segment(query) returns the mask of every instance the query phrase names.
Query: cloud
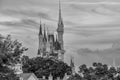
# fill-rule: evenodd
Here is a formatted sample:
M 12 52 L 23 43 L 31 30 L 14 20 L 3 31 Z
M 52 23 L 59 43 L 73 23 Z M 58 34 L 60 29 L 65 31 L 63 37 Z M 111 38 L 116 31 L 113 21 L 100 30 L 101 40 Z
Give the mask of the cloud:
M 118 2 L 117 4 L 117 0 L 106 0 L 106 2 L 102 2 L 105 0 L 74 0 L 76 1 L 70 0 L 66 0 L 62 1 L 62 16 L 64 21 L 65 27 L 65 33 L 64 38 L 66 53 L 65 52 L 65 57 L 68 62 L 68 56 L 71 55 L 75 56 L 75 60 L 76 64 L 85 63 L 89 64 L 96 60 L 100 60 L 101 56 L 109 57 L 105 59 L 104 60 L 109 63 L 109 62 L 111 60 L 107 59 L 113 57 L 111 56 L 117 57 L 119 54 L 119 47 L 115 48 L 111 47 L 113 43 L 120 41 L 119 34 L 120 36 L 120 23 L 119 25 L 120 17 L 120 12 L 119 8 L 120 6 Z M 12 34 L 14 38 L 18 39 L 23 42 L 24 45 L 30 49 L 27 53 L 28 55 L 32 56 L 37 53 L 38 43 L 38 35 L 39 21 L 41 17 L 43 22 L 44 23 L 48 24 L 45 26 L 50 27 L 51 32 L 56 30 L 57 24 L 58 1 L 56 0 L 2 0 L 3 2 L 1 6 L 0 4 L 0 17 L 3 16 L 0 20 L 0 32 L 4 34 L 8 33 Z
M 10 21 L 0 22 L 1 26 L 2 25 L 13 27 L 18 27 L 21 28 L 19 27 L 26 28 L 25 26 L 30 27 L 36 27 L 34 26 L 38 25 L 38 23 L 31 19 L 23 19 L 19 21 Z
M 114 46 L 111 47 L 106 49 L 100 50 L 101 49 L 92 50 L 89 48 L 84 48 L 78 49 L 76 53 L 78 53 L 77 57 L 78 56 L 82 57 L 80 56 L 85 57 L 88 59 L 91 58 L 90 60 L 92 61 L 89 61 L 90 63 L 84 62 L 89 65 L 90 65 L 91 62 L 92 63 L 96 61 L 97 62 L 108 63 L 106 64 L 112 65 L 113 63 L 113 58 L 115 60 L 116 66 L 119 66 L 120 62 L 119 64 L 120 56 L 120 43 L 119 45 L 120 42 L 113 44 Z M 78 60 L 80 60 L 79 57 Z M 79 62 L 78 64 L 80 64 Z
M 119 44 L 115 42 L 111 47 L 112 48 L 102 49 L 104 50 L 95 49 L 97 50 L 92 50 L 88 48 L 82 48 L 77 51 L 78 54 L 83 55 L 95 54 L 104 56 L 109 57 L 115 57 L 113 56 L 118 57 L 120 58 L 118 55 L 120 55 L 120 44 Z
M 104 7 L 104 5 L 101 7 L 99 7 L 95 9 L 92 9 L 91 12 L 99 14 L 108 16 L 112 16 L 119 15 L 119 13 L 112 10 L 108 8 Z
M 108 16 L 119 16 L 119 14 L 120 12 L 117 11 L 120 11 L 120 10 L 118 9 L 116 9 L 120 7 L 120 5 L 108 5 L 102 4 L 98 5 L 100 4 L 96 5 L 80 5 L 76 4 L 72 3 L 74 4 L 69 4 L 69 5 L 72 9 L 79 10 L 76 12 L 79 12 L 85 14 L 85 13 L 90 14 L 96 14 Z M 78 1 L 77 3 L 79 3 Z M 116 3 L 118 3 L 117 1 Z
M 46 13 L 40 11 L 34 10 L 28 10 L 30 9 L 26 10 L 22 10 L 16 9 L 18 10 L 14 9 L 8 9 L 4 10 L 0 13 L 4 13 L 2 14 L 15 17 L 23 18 L 28 17 L 39 18 L 40 19 L 41 18 L 49 20 L 53 20 L 54 19 L 50 19 L 52 18 Z
M 95 27 L 102 26 L 109 26 L 118 24 L 120 19 L 120 12 L 114 10 L 117 10 L 115 9 L 111 9 L 105 6 L 101 5 L 97 6 L 99 5 L 93 6 L 92 4 L 91 6 L 87 5 L 88 6 L 82 5 L 84 6 L 78 5 L 70 5 L 72 9 L 70 11 L 69 9 L 69 13 L 71 11 L 72 14 L 68 14 L 69 18 L 68 18 L 65 20 L 71 21 L 76 24 L 75 26 L 79 25 L 80 26 L 97 26 Z M 73 12 L 78 11 L 75 13 Z
M 71 4 L 84 5 L 104 5 L 102 4 L 107 5 L 120 5 L 120 2 L 109 1 L 105 1 L 95 2 L 89 2 L 85 1 L 87 2 L 68 2 L 65 4 Z

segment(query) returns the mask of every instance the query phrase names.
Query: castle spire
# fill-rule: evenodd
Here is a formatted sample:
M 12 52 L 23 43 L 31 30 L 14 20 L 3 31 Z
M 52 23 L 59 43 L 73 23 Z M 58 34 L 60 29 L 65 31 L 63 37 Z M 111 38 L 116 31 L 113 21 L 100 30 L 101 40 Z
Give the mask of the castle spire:
M 64 27 L 63 20 L 62 20 L 61 7 L 61 1 L 59 0 L 59 16 L 58 23 L 58 27 L 61 26 L 59 27 Z
M 71 68 L 76 67 L 74 65 L 73 58 L 71 55 L 71 59 L 70 64 Z
M 40 22 L 40 26 L 39 31 L 39 35 L 42 35 L 42 28 L 41 19 Z
M 59 22 L 63 21 L 62 20 L 61 11 L 61 4 L 60 0 L 59 1 Z
M 58 40 L 61 46 L 62 50 L 64 50 L 64 45 L 63 38 L 64 30 L 64 26 L 62 17 L 61 12 L 61 4 L 60 0 L 59 1 L 59 13 L 58 26 L 57 30 L 58 36 Z
M 41 55 L 42 56 L 43 44 L 43 39 L 42 28 L 41 19 L 40 21 L 40 25 L 38 37 L 39 41 L 39 46 L 38 51 L 38 55 Z

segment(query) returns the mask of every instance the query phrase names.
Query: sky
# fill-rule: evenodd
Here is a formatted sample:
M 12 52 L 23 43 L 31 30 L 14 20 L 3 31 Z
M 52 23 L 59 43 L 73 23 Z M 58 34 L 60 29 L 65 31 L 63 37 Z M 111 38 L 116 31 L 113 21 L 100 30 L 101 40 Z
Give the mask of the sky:
M 120 65 L 120 61 L 119 63 L 120 57 L 120 0 L 61 0 L 62 8 L 62 15 L 64 23 L 65 28 L 64 26 L 65 31 L 64 36 L 64 44 L 66 52 L 65 55 L 65 61 L 69 64 L 70 60 L 70 56 L 73 56 L 75 64 L 77 67 L 82 64 L 86 64 L 89 66 L 94 62 L 100 62 L 105 63 L 109 65 L 113 65 L 114 62 L 118 67 Z M 25 47 L 29 48 L 29 50 L 24 53 L 28 55 L 31 57 L 33 57 L 37 55 L 38 43 L 38 33 L 40 21 L 41 18 L 42 23 L 46 25 L 49 28 L 50 32 L 55 32 L 57 27 L 58 19 L 58 0 L 0 0 L 0 34 L 6 36 L 10 33 L 13 39 L 17 39 L 21 42 L 22 42 Z

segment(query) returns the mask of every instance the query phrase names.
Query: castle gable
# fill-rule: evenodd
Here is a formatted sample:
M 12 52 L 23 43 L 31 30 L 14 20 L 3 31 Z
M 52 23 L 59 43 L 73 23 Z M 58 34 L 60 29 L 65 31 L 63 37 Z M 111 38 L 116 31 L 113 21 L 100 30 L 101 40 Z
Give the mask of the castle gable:
M 40 80 L 32 73 L 24 73 L 20 75 L 20 79 L 23 80 Z

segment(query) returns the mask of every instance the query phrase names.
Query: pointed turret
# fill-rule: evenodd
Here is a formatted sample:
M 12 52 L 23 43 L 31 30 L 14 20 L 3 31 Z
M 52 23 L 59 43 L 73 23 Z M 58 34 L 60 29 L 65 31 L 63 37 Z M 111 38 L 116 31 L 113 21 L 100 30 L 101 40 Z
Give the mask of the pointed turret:
M 40 20 L 40 25 L 38 37 L 39 39 L 39 46 L 38 51 L 38 55 L 41 55 L 42 58 L 43 46 L 43 38 L 42 29 L 42 25 Z
M 117 59 L 113 58 L 113 67 L 116 67 L 116 60 Z
M 48 80 L 53 80 L 53 77 L 51 73 L 50 72 L 50 76 L 49 74 Z
M 71 57 L 71 61 L 70 64 L 71 68 L 76 67 L 74 66 L 73 57 Z
M 23 67 L 22 59 L 23 55 L 21 55 L 19 59 L 19 61 L 15 66 L 15 74 L 22 74 L 23 72 L 22 65 Z
M 57 30 L 58 36 L 58 40 L 61 45 L 61 47 L 64 51 L 64 46 L 63 43 L 64 45 L 63 38 L 64 30 L 64 26 L 62 17 L 61 12 L 61 4 L 60 0 L 59 1 L 59 13 L 58 26 Z
M 74 76 L 75 72 L 75 66 L 73 61 L 73 57 L 71 57 L 70 66 L 72 70 L 72 73 Z
M 44 39 L 43 37 L 44 42 L 47 42 L 47 37 L 46 33 L 45 24 L 44 25 Z
M 40 25 L 39 32 L 39 36 L 42 35 L 42 25 L 40 20 Z

